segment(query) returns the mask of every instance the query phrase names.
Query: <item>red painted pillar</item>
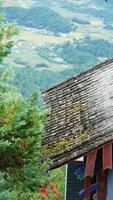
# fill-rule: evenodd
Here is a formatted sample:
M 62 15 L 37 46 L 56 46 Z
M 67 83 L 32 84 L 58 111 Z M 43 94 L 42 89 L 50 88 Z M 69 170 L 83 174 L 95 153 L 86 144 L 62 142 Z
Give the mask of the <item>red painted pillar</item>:
M 98 195 L 98 200 L 106 200 L 106 180 L 107 182 L 106 177 L 106 173 L 105 172 L 101 170 L 101 171 L 98 172 L 98 179 L 99 187 L 97 197 Z
M 87 176 L 86 178 L 85 176 L 84 182 L 85 196 L 86 199 L 89 200 L 90 200 L 91 194 L 90 190 L 91 182 L 91 177 Z

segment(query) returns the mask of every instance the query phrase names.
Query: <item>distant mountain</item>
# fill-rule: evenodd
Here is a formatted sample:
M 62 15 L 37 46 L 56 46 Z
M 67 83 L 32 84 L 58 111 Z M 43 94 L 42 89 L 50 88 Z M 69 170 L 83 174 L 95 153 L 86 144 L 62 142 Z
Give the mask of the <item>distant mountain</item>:
M 68 19 L 67 19 L 63 17 L 53 10 L 51 8 L 43 6 L 36 6 L 38 7 L 28 9 L 19 7 L 9 7 L 4 9 L 7 17 L 8 22 L 9 21 L 16 20 L 16 22 L 20 25 L 33 28 L 41 29 L 45 29 L 51 31 L 55 33 L 60 33 L 58 32 L 66 33 L 70 32 L 72 30 L 72 26 Z

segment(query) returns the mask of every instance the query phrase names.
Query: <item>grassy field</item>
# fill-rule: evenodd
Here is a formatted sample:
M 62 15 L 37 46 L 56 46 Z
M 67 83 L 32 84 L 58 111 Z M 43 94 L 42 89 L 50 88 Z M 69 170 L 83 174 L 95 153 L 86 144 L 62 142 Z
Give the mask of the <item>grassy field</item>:
M 62 44 L 68 41 L 73 41 L 73 39 L 80 40 L 78 39 L 83 38 L 88 35 L 92 38 L 97 39 L 105 39 L 109 41 L 113 42 L 113 32 L 112 30 L 108 30 L 103 28 L 103 22 L 102 20 L 98 20 L 92 19 L 90 24 L 86 25 L 79 24 L 77 30 L 65 35 L 65 37 L 61 36 L 46 35 L 32 32 L 33 31 L 26 31 L 22 30 L 20 31 L 20 35 L 18 36 L 18 40 L 16 43 L 17 48 L 18 50 L 17 52 L 13 52 L 7 59 L 5 62 L 10 64 L 10 66 L 19 67 L 30 66 L 34 68 L 36 69 L 34 70 L 42 70 L 45 68 L 35 68 L 36 65 L 41 63 L 45 63 L 50 67 L 46 69 L 48 69 L 52 71 L 61 71 L 67 68 L 70 68 L 71 66 L 72 65 L 63 64 L 57 63 L 59 62 L 54 62 L 54 63 L 46 59 L 43 58 L 45 57 L 41 57 L 33 46 L 37 46 L 37 44 L 39 49 L 40 47 L 38 46 L 46 45 L 51 45 L 56 46 L 54 45 Z M 15 61 L 15 60 L 19 60 L 23 62 L 26 65 L 18 64 Z
M 36 40 L 31 40 L 29 37 L 27 40 L 18 42 L 15 45 L 14 50 L 16 47 L 16 50 L 11 53 L 11 55 L 7 56 L 9 57 L 5 59 L 4 64 L 4 65 L 8 65 L 14 67 L 21 67 L 29 66 L 35 69 L 36 70 L 42 70 L 46 68 L 36 67 L 37 64 L 44 63 L 48 66 L 46 69 L 47 70 L 56 71 L 60 71 L 64 70 L 69 67 L 71 68 L 71 65 L 68 64 L 68 65 L 64 63 L 60 63 L 59 61 L 54 62 L 51 60 L 47 59 L 40 55 L 36 49 L 39 48 L 39 49 L 41 48 L 36 46 L 36 44 L 33 48 L 34 42 Z M 39 45 L 39 40 L 37 42 Z M 40 41 L 41 43 L 41 40 Z
M 90 25 L 78 25 L 78 26 L 77 30 L 70 33 L 64 36 L 65 37 L 59 36 L 45 35 L 43 34 L 35 33 L 28 31 L 21 31 L 19 38 L 25 41 L 29 41 L 39 43 L 46 43 L 59 44 L 63 43 L 67 41 L 72 41 L 74 39 L 78 39 L 83 38 L 88 35 L 90 35 L 92 38 L 99 39 L 99 38 L 108 40 L 112 41 L 113 39 L 113 30 L 108 30 L 104 29 L 101 25 L 104 23 L 100 20 L 92 20 Z
M 75 31 L 77 32 L 73 32 L 69 34 L 68 33 L 65 37 L 59 36 L 45 35 L 43 34 L 35 33 L 28 31 L 21 31 L 21 33 L 19 37 L 21 39 L 25 41 L 30 41 L 38 43 L 46 43 L 59 44 L 63 43 L 67 41 L 72 41 L 74 39 L 79 39 L 83 37 L 83 33 L 81 32 Z

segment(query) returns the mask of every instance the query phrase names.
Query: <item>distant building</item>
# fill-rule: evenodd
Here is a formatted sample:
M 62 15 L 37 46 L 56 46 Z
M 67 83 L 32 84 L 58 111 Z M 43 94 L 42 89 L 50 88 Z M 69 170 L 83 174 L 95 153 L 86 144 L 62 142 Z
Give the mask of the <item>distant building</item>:
M 48 90 L 43 93 L 43 97 L 50 114 L 46 128 L 46 134 L 42 142 L 45 158 L 50 157 L 53 162 L 50 166 L 50 170 L 61 166 L 65 164 L 69 164 L 73 161 L 82 156 L 84 157 L 84 161 L 80 167 L 78 168 L 75 167 L 76 176 L 82 175 L 82 177 L 84 180 L 83 189 L 79 191 L 77 190 L 79 194 L 81 199 L 90 200 L 113 200 L 113 167 L 112 165 L 113 161 L 112 157 L 113 157 L 112 147 L 113 141 L 113 59 L 106 61 L 83 73 L 77 76 L 74 76 L 66 81 Z M 76 197 L 72 198 L 68 197 L 68 200 L 77 200 L 80 198 Z M 68 173 L 67 176 L 69 178 Z M 75 190 L 76 193 L 76 187 Z

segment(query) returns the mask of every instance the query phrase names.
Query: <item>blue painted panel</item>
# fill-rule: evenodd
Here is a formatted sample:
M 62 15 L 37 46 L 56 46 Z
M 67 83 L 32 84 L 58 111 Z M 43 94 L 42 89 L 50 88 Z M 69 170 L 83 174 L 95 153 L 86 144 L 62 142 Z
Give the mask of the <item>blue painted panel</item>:
M 84 170 L 80 170 L 85 168 L 83 168 L 84 162 L 80 161 L 76 161 L 74 162 L 73 162 L 69 164 L 68 165 L 67 180 L 67 187 L 66 196 L 66 200 L 81 200 L 85 199 L 83 197 L 79 195 L 79 193 L 83 188 L 83 181 L 79 175 L 81 176 L 82 175 Z
M 108 172 L 107 183 L 107 200 L 113 200 L 113 170 L 109 170 Z

